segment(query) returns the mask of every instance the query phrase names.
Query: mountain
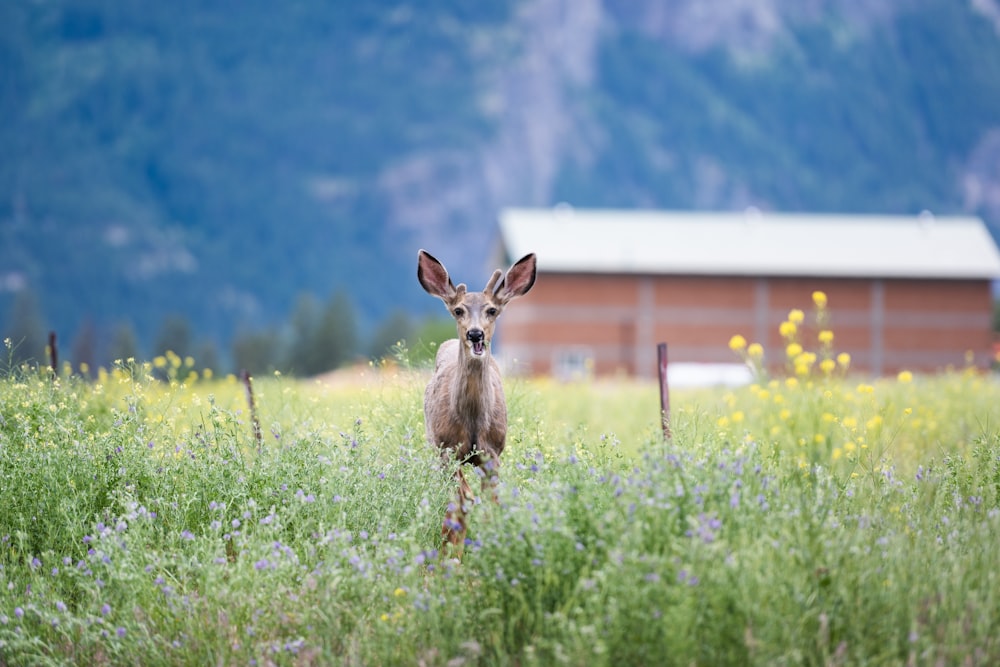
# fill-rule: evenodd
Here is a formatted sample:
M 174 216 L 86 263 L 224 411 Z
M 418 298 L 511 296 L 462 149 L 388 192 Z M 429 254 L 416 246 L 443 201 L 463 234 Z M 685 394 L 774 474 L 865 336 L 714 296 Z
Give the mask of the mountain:
M 106 339 L 117 324 L 129 323 L 146 349 L 169 316 L 187 317 L 198 337 L 226 349 L 235 333 L 282 325 L 300 294 L 348 293 L 366 332 L 396 311 L 439 312 L 413 279 L 416 248 L 430 249 L 462 280 L 485 278 L 500 206 L 586 206 L 916 213 L 976 213 L 996 228 L 1000 218 L 1000 4 L 995 0 L 721 0 L 499 0 L 488 3 L 437 0 L 385 3 L 182 0 L 158 5 L 138 0 L 16 0 L 0 5 L 0 326 L 10 328 L 18 294 L 36 294 L 43 319 L 66 339 L 85 333 Z

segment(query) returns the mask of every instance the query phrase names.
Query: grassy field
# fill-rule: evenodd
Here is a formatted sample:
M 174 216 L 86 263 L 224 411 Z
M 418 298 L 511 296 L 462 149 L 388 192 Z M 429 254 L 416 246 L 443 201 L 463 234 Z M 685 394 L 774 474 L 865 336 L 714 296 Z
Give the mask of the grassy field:
M 1000 656 L 1000 383 L 972 370 L 868 381 L 818 361 L 803 369 L 789 353 L 789 372 L 742 388 L 674 392 L 671 442 L 662 442 L 655 385 L 507 380 L 511 427 L 501 473 L 500 503 L 478 503 L 471 512 L 469 537 L 461 563 L 439 554 L 441 518 L 454 493 L 449 474 L 424 442 L 421 402 L 426 373 L 372 368 L 361 382 L 324 384 L 273 377 L 254 381 L 263 440 L 255 440 L 244 388 L 235 378 L 198 378 L 190 363 L 172 356 L 148 365 L 125 364 L 91 382 L 65 374 L 53 381 L 43 370 L 11 370 L 0 381 L 0 665 L 81 664 L 605 665 L 998 664 Z M 734 337 L 733 350 L 752 359 L 760 351 Z

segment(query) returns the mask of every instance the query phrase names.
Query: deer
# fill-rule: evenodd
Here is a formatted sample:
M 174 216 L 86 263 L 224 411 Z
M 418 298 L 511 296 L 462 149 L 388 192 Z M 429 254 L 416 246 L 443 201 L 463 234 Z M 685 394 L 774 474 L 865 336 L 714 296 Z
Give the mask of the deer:
M 458 503 L 449 505 L 442 526 L 442 541 L 461 554 L 467 530 L 466 509 L 475 498 L 463 472 L 464 463 L 474 466 L 481 472 L 483 495 L 488 490 L 496 503 L 500 456 L 505 446 L 507 427 L 507 409 L 499 365 L 490 351 L 497 319 L 510 301 L 527 293 L 536 280 L 536 256 L 531 252 L 513 264 L 506 272 L 496 268 L 482 292 L 470 292 L 465 284 L 454 285 L 445 266 L 422 248 L 418 253 L 417 281 L 429 294 L 441 299 L 456 322 L 457 338 L 444 341 L 437 351 L 434 370 L 424 393 L 424 410 L 427 441 L 439 449 L 443 462 L 455 457 L 459 462 L 455 475 L 458 486 Z

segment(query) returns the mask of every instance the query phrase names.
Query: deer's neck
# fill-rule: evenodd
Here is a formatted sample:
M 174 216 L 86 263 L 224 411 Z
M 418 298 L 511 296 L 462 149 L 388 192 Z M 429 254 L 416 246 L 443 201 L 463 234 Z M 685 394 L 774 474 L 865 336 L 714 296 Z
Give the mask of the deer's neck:
M 470 432 L 474 433 L 485 426 L 486 415 L 494 399 L 494 391 L 492 379 L 493 363 L 490 354 L 479 357 L 472 356 L 463 346 L 460 352 L 458 371 L 455 376 L 452 394 L 457 415 L 466 425 Z

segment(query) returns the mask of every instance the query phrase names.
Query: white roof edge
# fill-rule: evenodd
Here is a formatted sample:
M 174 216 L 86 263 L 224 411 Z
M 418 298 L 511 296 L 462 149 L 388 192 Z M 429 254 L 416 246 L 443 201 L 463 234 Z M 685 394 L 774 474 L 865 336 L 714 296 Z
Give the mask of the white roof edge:
M 499 213 L 501 240 L 507 253 L 516 258 L 528 252 L 538 253 L 540 271 L 562 272 L 827 277 L 994 279 L 1000 276 L 1000 251 L 981 218 L 970 215 L 934 216 L 926 212 L 915 216 L 877 214 L 763 213 L 754 209 L 738 212 L 578 209 L 560 205 L 550 209 L 505 208 Z

